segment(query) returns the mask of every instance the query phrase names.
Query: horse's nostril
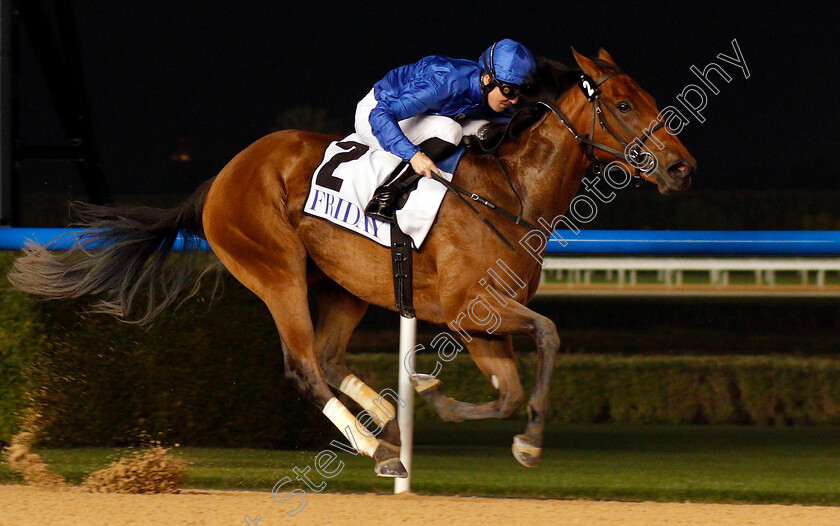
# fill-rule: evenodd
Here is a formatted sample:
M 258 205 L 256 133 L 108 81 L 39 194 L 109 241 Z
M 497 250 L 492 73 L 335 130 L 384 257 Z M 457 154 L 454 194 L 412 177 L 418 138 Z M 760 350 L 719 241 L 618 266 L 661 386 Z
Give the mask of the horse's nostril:
M 671 165 L 667 170 L 669 174 L 673 177 L 678 178 L 683 178 L 691 174 L 691 168 L 685 162 L 681 161 Z

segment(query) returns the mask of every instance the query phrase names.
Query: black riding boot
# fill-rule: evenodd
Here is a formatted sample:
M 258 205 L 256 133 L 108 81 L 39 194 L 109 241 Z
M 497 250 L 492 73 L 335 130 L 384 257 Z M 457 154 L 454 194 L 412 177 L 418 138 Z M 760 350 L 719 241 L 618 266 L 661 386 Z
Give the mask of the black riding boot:
M 415 173 L 408 162 L 403 161 L 389 176 L 384 184 L 377 189 L 365 211 L 366 215 L 389 223 L 393 222 L 396 209 L 397 199 L 414 185 L 421 176 Z M 444 159 L 456 150 L 457 146 L 434 136 L 419 145 L 420 150 L 435 162 Z
M 396 209 L 397 199 L 411 187 L 421 176 L 415 173 L 408 163 L 402 162 L 392 173 L 386 181 L 388 181 L 377 189 L 365 210 L 366 215 L 379 220 L 389 223 L 393 222 Z

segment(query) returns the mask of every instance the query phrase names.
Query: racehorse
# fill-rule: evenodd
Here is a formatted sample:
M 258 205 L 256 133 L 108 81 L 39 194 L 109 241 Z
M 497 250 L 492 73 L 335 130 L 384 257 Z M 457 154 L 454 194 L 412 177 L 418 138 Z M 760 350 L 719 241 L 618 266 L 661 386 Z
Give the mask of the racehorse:
M 334 137 L 289 129 L 261 138 L 244 150 L 177 208 L 164 210 L 136 207 L 80 206 L 81 221 L 88 228 L 75 249 L 61 256 L 32 245 L 16 263 L 9 279 L 21 290 L 56 299 L 103 293 L 99 309 L 127 318 L 135 313 L 137 294 L 149 294 L 145 309 L 135 321 L 149 323 L 197 278 L 198 268 L 170 251 L 179 230 L 205 238 L 220 261 L 233 276 L 265 302 L 279 331 L 287 379 L 343 432 L 358 450 L 375 460 L 375 471 L 379 476 L 401 477 L 407 474 L 399 459 L 399 436 L 394 407 L 349 371 L 344 362 L 348 340 L 370 304 L 395 309 L 390 251 L 364 238 L 302 213 L 312 175 Z M 450 193 L 442 202 L 437 223 L 414 258 L 414 301 L 417 318 L 457 330 L 478 367 L 500 392 L 496 401 L 474 404 L 445 397 L 440 380 L 417 376 L 414 387 L 446 421 L 510 417 L 526 400 L 513 355 L 512 334 L 527 334 L 537 343 L 538 359 L 525 432 L 514 437 L 513 454 L 522 465 L 536 466 L 541 455 L 545 421 L 549 406 L 549 387 L 560 342 L 554 322 L 526 307 L 538 288 L 541 265 L 527 250 L 512 250 L 506 239 L 519 239 L 529 231 L 525 226 L 552 221 L 566 212 L 588 169 L 612 161 L 632 159 L 624 153 L 629 143 L 650 141 L 651 166 L 636 173 L 655 183 L 662 194 L 687 189 L 697 162 L 664 123 L 653 99 L 619 68 L 603 48 L 594 60 L 572 51 L 580 70 L 565 69 L 550 61 L 541 60 L 539 89 L 519 103 L 527 105 L 540 100 L 519 124 L 505 131 L 495 154 L 471 151 L 461 161 L 452 182 L 488 198 L 505 210 L 519 209 L 522 221 L 516 222 L 487 209 L 496 233 L 487 228 L 462 199 Z M 498 305 L 499 321 L 492 331 L 464 313 L 479 294 L 506 289 L 499 276 L 484 273 L 501 258 L 523 283 Z M 380 433 L 353 433 L 354 418 L 330 389 L 340 390 L 373 415 Z M 313 321 L 307 294 L 314 294 L 318 312 L 317 327 Z

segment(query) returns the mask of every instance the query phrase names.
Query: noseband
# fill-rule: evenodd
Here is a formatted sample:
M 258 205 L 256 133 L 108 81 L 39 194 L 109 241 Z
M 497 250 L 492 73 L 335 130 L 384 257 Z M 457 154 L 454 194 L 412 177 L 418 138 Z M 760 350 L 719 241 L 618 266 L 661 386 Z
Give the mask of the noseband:
M 613 77 L 625 74 L 619 70 L 615 69 L 601 77 L 598 81 L 594 81 L 586 75 L 582 75 L 578 85 L 591 105 L 591 127 L 589 135 L 582 135 L 577 132 L 570 120 L 554 103 L 539 100 L 536 105 L 541 105 L 547 108 L 559 118 L 564 125 L 572 134 L 586 157 L 590 160 L 593 172 L 597 175 L 602 173 L 606 162 L 598 158 L 595 154 L 595 148 L 607 152 L 626 162 L 635 168 L 634 176 L 648 178 L 644 175 L 652 171 L 652 167 L 644 171 L 641 167 L 644 154 L 640 147 L 631 147 L 628 152 L 628 145 L 605 120 L 603 110 L 606 109 L 631 137 L 633 141 L 638 141 L 642 147 L 650 136 L 665 125 L 663 120 L 651 129 L 649 133 L 646 129 L 640 137 L 628 127 L 618 115 L 612 105 L 601 98 L 599 87 Z M 623 150 L 619 150 L 594 140 L 595 127 L 596 119 L 603 130 L 607 132 L 622 146 Z

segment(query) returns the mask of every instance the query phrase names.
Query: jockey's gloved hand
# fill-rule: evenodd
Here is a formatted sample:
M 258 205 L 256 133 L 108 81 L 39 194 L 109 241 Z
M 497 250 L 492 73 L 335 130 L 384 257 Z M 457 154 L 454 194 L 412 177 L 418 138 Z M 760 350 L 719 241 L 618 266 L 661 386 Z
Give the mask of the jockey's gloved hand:
M 419 151 L 413 155 L 409 162 L 415 173 L 423 175 L 431 179 L 433 172 L 439 176 L 440 176 L 440 171 L 432 160 L 426 155 L 420 151 Z

